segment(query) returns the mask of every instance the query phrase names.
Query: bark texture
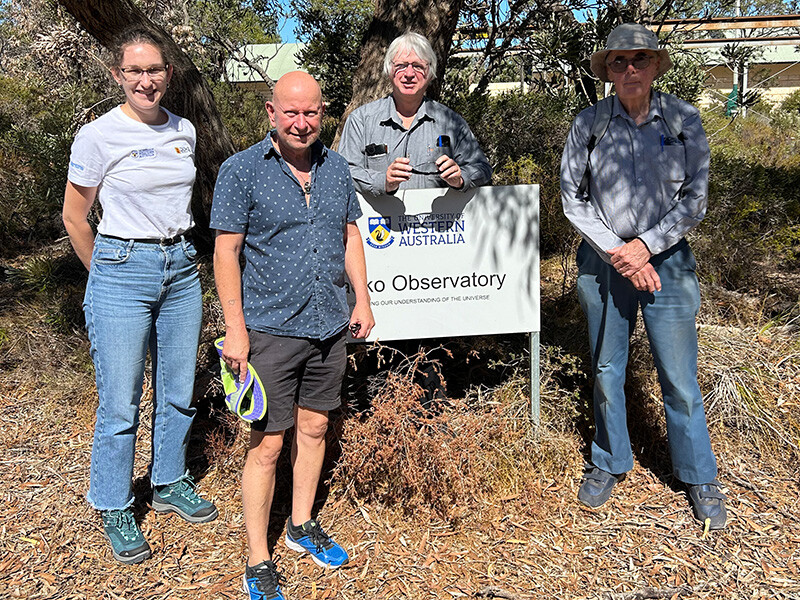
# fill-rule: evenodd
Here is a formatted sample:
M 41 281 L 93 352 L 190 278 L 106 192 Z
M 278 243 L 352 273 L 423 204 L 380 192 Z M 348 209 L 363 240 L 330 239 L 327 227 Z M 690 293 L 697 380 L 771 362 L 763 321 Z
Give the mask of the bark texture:
M 447 59 L 463 0 L 377 0 L 374 16 L 364 38 L 360 63 L 353 79 L 353 96 L 340 122 L 334 143 L 336 148 L 345 119 L 355 108 L 388 94 L 391 90 L 391 85 L 383 74 L 383 60 L 386 49 L 395 38 L 409 30 L 419 33 L 429 40 L 438 59 L 437 75 L 426 92 L 429 97 L 438 98 L 441 80 L 444 74 Z
M 193 63 L 175 43 L 167 31 L 155 24 L 129 0 L 57 0 L 77 19 L 79 23 L 105 47 L 109 47 L 115 37 L 128 28 L 136 26 L 146 29 L 167 48 L 174 71 L 169 90 L 162 103 L 169 110 L 192 121 L 197 130 L 197 144 L 196 157 L 197 175 L 192 204 L 195 221 L 195 236 L 203 252 L 211 249 L 211 233 L 209 227 L 209 218 L 214 185 L 221 163 L 235 151 L 232 139 L 223 124 L 210 89 Z

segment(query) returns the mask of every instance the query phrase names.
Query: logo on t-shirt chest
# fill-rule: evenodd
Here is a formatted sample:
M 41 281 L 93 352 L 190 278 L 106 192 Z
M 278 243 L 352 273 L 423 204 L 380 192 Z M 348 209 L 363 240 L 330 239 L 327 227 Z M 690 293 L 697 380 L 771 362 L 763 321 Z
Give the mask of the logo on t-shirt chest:
M 174 146 L 174 150 L 178 155 L 183 156 L 191 154 L 191 147 L 187 144 L 182 144 Z
M 130 157 L 139 160 L 150 159 L 155 158 L 156 154 L 155 148 L 144 148 L 142 149 L 132 150 L 130 153 Z

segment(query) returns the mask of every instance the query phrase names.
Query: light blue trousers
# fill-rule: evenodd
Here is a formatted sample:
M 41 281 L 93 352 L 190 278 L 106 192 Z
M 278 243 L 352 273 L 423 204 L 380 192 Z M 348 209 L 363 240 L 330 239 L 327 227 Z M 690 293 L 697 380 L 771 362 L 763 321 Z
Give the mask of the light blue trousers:
M 194 259 L 196 251 L 189 240 L 168 246 L 120 240 L 97 235 L 84 301 L 84 309 L 95 369 L 99 399 L 91 461 L 90 487 L 88 497 L 90 504 L 100 510 L 125 508 L 133 502 L 132 485 L 134 454 L 147 349 L 151 352 L 154 409 L 152 426 L 151 479 L 154 486 L 179 481 L 186 473 L 186 455 L 191 425 L 196 409 L 191 406 L 202 311 L 201 287 Z
M 624 390 L 630 338 L 641 310 L 663 397 L 673 471 L 677 479 L 689 484 L 709 483 L 717 477 L 716 459 L 711 448 L 702 399 L 697 379 L 697 336 L 695 320 L 700 304 L 699 286 L 695 272 L 695 258 L 686 241 L 682 240 L 672 248 L 651 258 L 651 263 L 661 279 L 662 291 L 653 293 L 637 291 L 628 279 L 621 276 L 584 241 L 576 254 L 579 273 L 577 286 L 580 303 L 587 318 L 595 381 L 593 394 L 596 434 L 590 451 L 593 465 L 614 474 L 626 473 L 634 466 L 628 430 Z

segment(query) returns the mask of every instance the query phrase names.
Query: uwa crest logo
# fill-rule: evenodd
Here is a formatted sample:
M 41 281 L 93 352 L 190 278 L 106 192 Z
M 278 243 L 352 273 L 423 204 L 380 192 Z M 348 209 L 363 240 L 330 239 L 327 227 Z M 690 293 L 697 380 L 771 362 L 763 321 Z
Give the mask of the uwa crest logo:
M 391 217 L 371 217 L 368 219 L 369 235 L 366 241 L 368 245 L 374 248 L 379 249 L 387 248 L 392 244 L 394 240 L 391 229 Z

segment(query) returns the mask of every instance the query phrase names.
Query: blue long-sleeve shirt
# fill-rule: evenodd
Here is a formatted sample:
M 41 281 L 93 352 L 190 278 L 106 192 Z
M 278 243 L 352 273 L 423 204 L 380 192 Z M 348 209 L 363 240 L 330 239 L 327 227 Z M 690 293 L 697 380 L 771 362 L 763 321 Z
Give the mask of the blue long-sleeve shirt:
M 596 107 L 592 106 L 581 112 L 574 121 L 565 146 L 561 164 L 561 188 L 563 209 L 568 219 L 586 241 L 608 262 L 607 251 L 637 237 L 645 243 L 652 254 L 658 254 L 672 247 L 703 219 L 706 213 L 710 151 L 698 110 L 691 105 L 676 98 L 670 98 L 670 105 L 678 108 L 683 120 L 683 142 L 674 136 L 663 117 L 661 93 L 653 92 L 648 117 L 638 126 L 615 97 L 608 129 L 597 143 L 588 160 L 590 171 L 588 203 L 578 190 L 587 165 L 588 143 L 591 133 Z

